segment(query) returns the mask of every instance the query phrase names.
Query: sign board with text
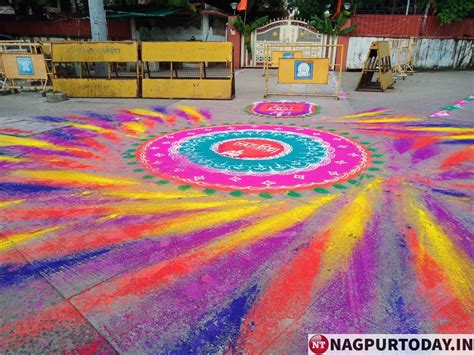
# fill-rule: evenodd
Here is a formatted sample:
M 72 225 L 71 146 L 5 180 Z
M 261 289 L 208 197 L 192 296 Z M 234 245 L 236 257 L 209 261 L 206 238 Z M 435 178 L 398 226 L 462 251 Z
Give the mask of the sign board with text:
M 1 53 L 0 55 L 1 67 L 4 74 L 7 79 L 16 79 L 39 80 L 47 80 L 48 78 L 44 56 L 41 54 L 35 54 Z
M 327 84 L 329 75 L 329 58 L 279 58 L 278 83 L 291 84 Z

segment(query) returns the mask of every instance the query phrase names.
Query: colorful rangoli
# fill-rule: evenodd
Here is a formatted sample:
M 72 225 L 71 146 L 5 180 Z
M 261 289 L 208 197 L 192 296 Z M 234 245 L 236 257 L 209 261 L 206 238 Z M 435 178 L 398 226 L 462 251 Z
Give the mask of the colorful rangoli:
M 226 190 L 231 189 L 250 191 L 274 191 L 307 188 L 330 185 L 345 181 L 358 174 L 367 166 L 369 158 L 365 148 L 351 139 L 335 133 L 307 128 L 277 125 L 236 125 L 191 129 L 167 134 L 146 142 L 139 150 L 139 158 L 145 167 L 161 177 L 189 184 Z
M 284 101 L 271 101 L 269 102 L 257 102 L 247 107 L 247 112 L 255 115 L 264 116 L 283 118 L 291 118 L 302 117 L 312 115 L 318 113 L 318 108 L 315 104 L 306 102 Z

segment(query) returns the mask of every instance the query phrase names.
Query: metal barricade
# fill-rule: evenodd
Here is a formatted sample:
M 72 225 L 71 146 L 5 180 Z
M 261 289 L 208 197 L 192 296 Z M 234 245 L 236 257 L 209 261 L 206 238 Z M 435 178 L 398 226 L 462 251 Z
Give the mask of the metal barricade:
M 326 96 L 340 98 L 341 94 L 342 66 L 342 60 L 344 56 L 344 49 L 343 45 L 316 45 L 303 43 L 275 44 L 269 43 L 265 45 L 264 65 L 265 87 L 264 98 L 271 95 L 286 96 Z M 278 90 L 281 84 L 288 84 L 288 91 Z
M 43 52 L 43 48 L 41 43 L 21 41 L 0 41 L 0 91 L 24 88 L 40 88 L 44 91 L 47 85 L 49 73 Z M 26 82 L 29 86 L 24 86 Z
M 140 72 L 137 42 L 68 42 L 61 43 L 57 42 L 51 44 L 51 50 L 53 65 L 53 90 L 67 93 L 71 97 L 139 97 L 139 76 Z
M 169 98 L 208 99 L 232 99 L 235 94 L 235 87 L 233 67 L 233 47 L 231 42 L 200 42 L 190 41 L 188 42 L 143 42 L 141 51 L 143 64 L 142 94 L 143 98 Z

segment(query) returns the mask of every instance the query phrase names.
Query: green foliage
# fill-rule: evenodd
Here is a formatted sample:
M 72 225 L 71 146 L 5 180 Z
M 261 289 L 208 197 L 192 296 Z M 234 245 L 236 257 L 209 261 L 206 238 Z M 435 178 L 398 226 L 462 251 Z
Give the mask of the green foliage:
M 287 12 L 285 8 L 285 0 L 261 0 L 257 1 L 256 0 L 254 5 L 250 11 L 250 14 L 247 14 L 248 18 L 259 18 L 264 16 L 268 16 L 270 18 L 274 18 L 283 17 L 287 16 Z
M 326 5 L 331 5 L 331 9 L 335 9 L 337 5 L 337 0 L 294 0 L 289 2 L 289 6 L 290 10 L 297 8 L 298 10 L 298 17 L 304 19 L 309 19 L 315 16 L 321 16 L 324 12 L 326 8 Z
M 268 20 L 268 16 L 261 17 L 255 20 L 253 23 L 249 24 L 244 23 L 240 16 L 237 16 L 237 18 L 231 21 L 231 25 L 235 27 L 244 37 L 244 44 L 250 57 L 252 53 L 251 44 L 251 38 L 250 36 L 253 31 L 265 24 Z
M 330 17 L 325 15 L 323 19 L 315 15 L 309 22 L 310 24 L 320 32 L 335 37 L 339 35 L 345 35 L 353 31 L 357 28 L 357 25 L 352 25 L 343 29 L 342 28 L 351 15 L 349 11 L 342 11 L 336 18 L 333 22 Z
M 146 8 L 151 9 L 168 8 L 191 9 L 192 6 L 189 0 L 151 0 L 149 4 L 145 5 L 138 5 L 138 0 L 114 0 L 112 8 L 117 9 L 141 9 Z
M 441 23 L 445 24 L 449 24 L 455 22 L 460 21 L 464 18 L 470 13 L 474 12 L 474 0 L 437 0 L 436 3 L 437 13 Z
M 56 6 L 56 0 L 13 0 L 12 5 L 15 10 L 15 14 L 20 16 L 29 14 L 30 8 L 34 14 L 40 15 L 44 13 L 44 7 L 52 7 Z

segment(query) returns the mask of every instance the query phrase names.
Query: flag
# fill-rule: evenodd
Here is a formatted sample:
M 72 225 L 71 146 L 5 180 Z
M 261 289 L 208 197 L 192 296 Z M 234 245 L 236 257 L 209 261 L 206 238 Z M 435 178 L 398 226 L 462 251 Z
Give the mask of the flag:
M 246 0 L 241 0 L 237 6 L 237 11 L 247 11 L 248 3 L 248 1 Z

